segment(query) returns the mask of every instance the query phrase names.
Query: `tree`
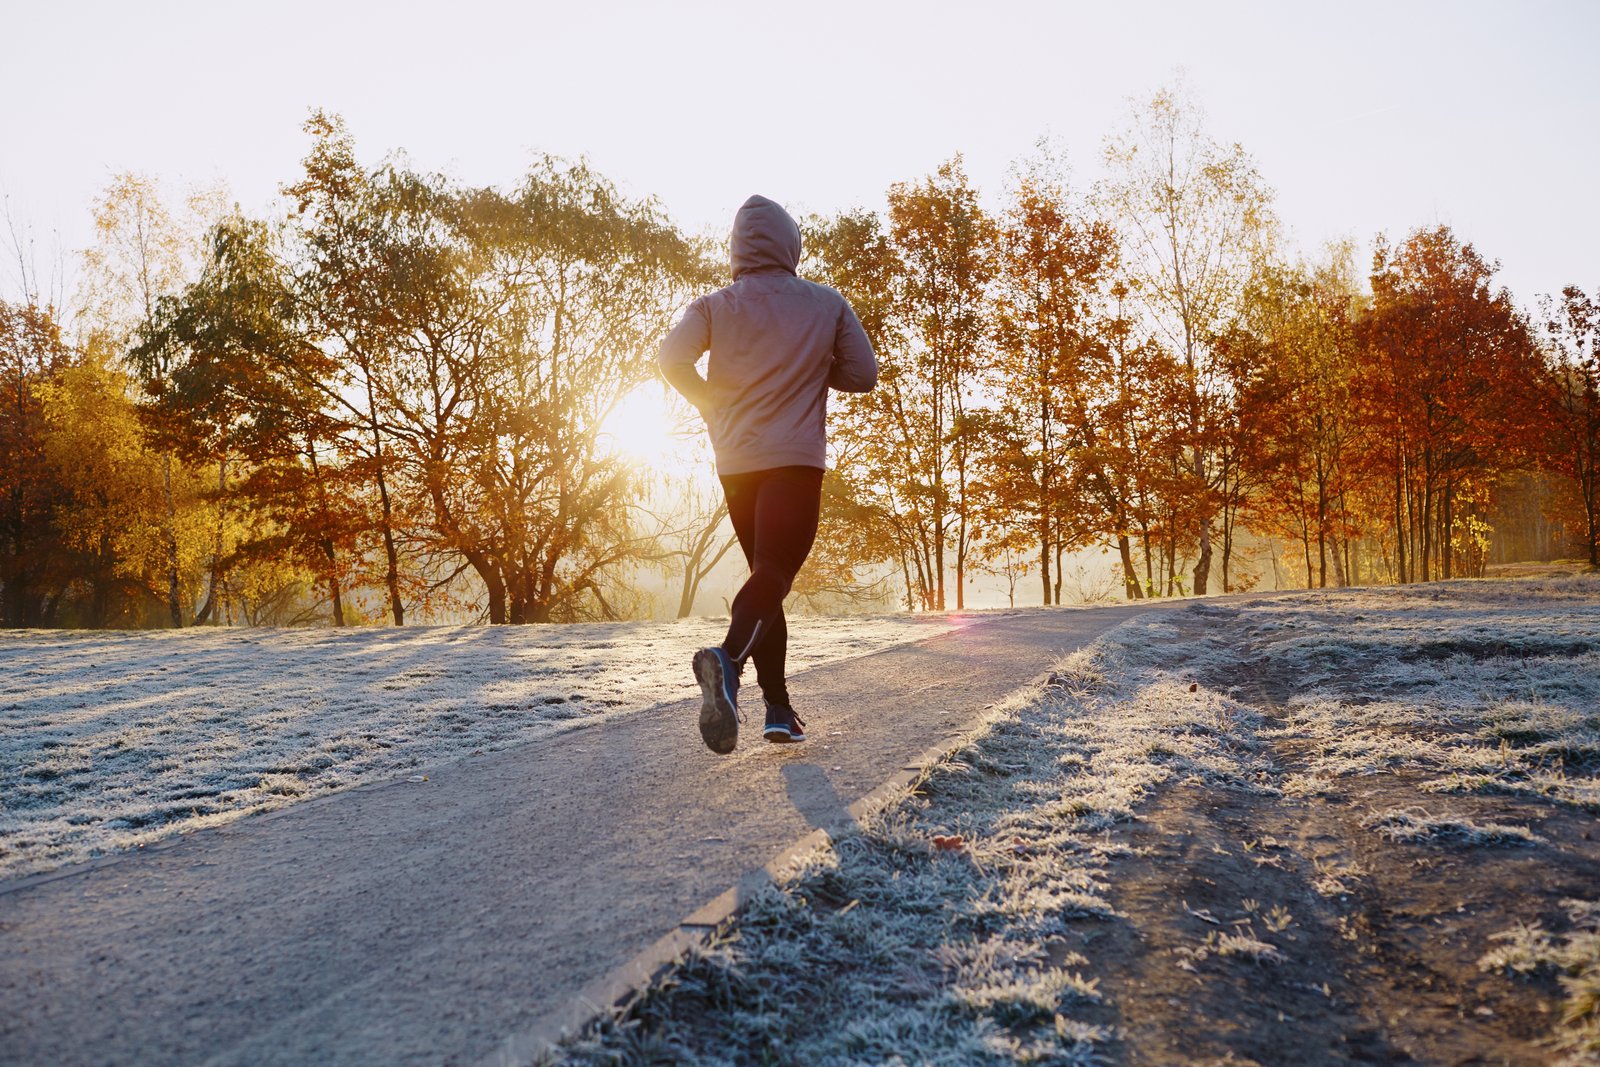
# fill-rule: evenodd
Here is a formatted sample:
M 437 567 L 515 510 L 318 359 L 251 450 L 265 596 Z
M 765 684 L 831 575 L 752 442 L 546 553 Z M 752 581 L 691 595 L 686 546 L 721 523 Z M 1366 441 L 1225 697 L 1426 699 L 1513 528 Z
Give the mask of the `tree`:
M 900 315 L 911 343 L 908 373 L 890 376 L 889 387 L 905 410 L 904 431 L 914 440 L 917 465 L 911 476 L 925 480 L 932 540 L 931 571 L 936 609 L 945 610 L 946 547 L 954 542 L 957 610 L 964 605 L 965 576 L 975 508 L 967 490 L 974 466 L 975 427 L 969 415 L 988 340 L 989 286 L 994 274 L 995 225 L 979 204 L 957 155 L 920 183 L 901 183 L 890 188 L 888 218 L 891 237 L 904 270 Z
M 800 273 L 836 288 L 849 300 L 872 344 L 880 366 L 879 385 L 872 391 L 831 398 L 829 420 L 830 477 L 824 481 L 823 522 L 839 519 L 818 538 L 820 548 L 836 552 L 832 570 L 847 564 L 853 570 L 888 563 L 899 571 L 906 610 L 932 609 L 936 596 L 933 568 L 935 532 L 932 523 L 929 479 L 924 474 L 925 414 L 919 403 L 903 311 L 906 269 L 879 215 L 858 210 L 829 219 L 808 219 L 803 232 L 806 255 Z
M 293 204 L 290 229 L 295 317 L 305 323 L 313 345 L 299 350 L 311 363 L 301 371 L 304 380 L 320 384 L 327 400 L 356 431 L 343 437 L 342 443 L 357 453 L 359 468 L 375 488 L 378 507 L 374 524 L 380 537 L 384 563 L 383 581 L 393 624 L 403 626 L 405 616 L 388 432 L 388 412 L 380 401 L 392 368 L 392 334 L 396 326 L 391 298 L 402 288 L 394 275 L 384 228 L 386 216 L 374 199 L 373 182 L 356 161 L 353 140 L 341 118 L 318 110 L 304 124 L 314 143 L 303 163 L 304 179 L 284 189 Z M 334 374 L 325 371 L 326 359 L 332 359 Z
M 692 484 L 689 490 L 690 509 L 682 524 L 665 532 L 664 539 L 675 543 L 667 548 L 666 557 L 680 559 L 682 566 L 682 584 L 676 612 L 677 619 L 689 617 L 702 584 L 738 541 L 728 523 L 727 503 L 719 498 L 714 505 L 703 499 Z
M 102 353 L 90 353 L 37 390 L 47 427 L 44 452 L 53 476 L 64 491 L 54 510 L 53 522 L 60 544 L 61 557 L 73 584 L 87 587 L 80 621 L 90 626 L 151 624 L 147 609 L 159 604 L 169 626 L 172 601 L 176 598 L 180 621 L 205 549 L 207 521 L 203 510 L 194 506 L 195 486 L 180 465 L 166 466 L 161 455 L 150 449 L 133 395 L 134 381 Z M 175 558 L 177 577 L 175 593 L 171 585 Z
M 153 329 L 160 300 L 179 291 L 193 267 L 206 219 L 217 213 L 222 193 L 215 191 L 190 196 L 185 217 L 171 210 L 165 202 L 158 182 L 148 177 L 126 172 L 116 175 L 93 209 L 97 242 L 84 256 L 88 282 L 87 317 L 91 342 L 132 354 L 138 333 Z M 185 625 L 181 607 L 175 460 L 169 449 L 161 452 L 162 491 L 165 512 L 160 529 L 166 564 L 166 591 L 170 625 L 177 628 Z M 148 388 L 159 393 L 174 368 L 162 359 L 134 364 Z
M 214 227 L 200 278 L 176 297 L 163 299 L 152 325 L 144 331 L 134 356 L 145 364 L 161 362 L 174 368 L 155 389 L 148 420 L 185 461 L 216 464 L 218 515 L 208 593 L 195 621 L 209 619 L 232 566 L 305 568 L 327 597 L 334 626 L 345 625 L 344 593 L 356 580 L 362 520 L 350 464 L 338 460 L 341 441 L 355 429 L 326 395 L 338 376 L 335 364 L 314 341 L 298 314 L 279 246 L 266 224 L 232 215 Z M 238 538 L 224 550 L 223 533 L 230 501 L 245 508 Z
M 645 487 L 635 465 L 608 449 L 603 428 L 623 398 L 656 375 L 653 353 L 673 314 L 707 278 L 697 250 L 662 218 L 654 202 L 629 200 L 587 165 L 546 157 L 510 197 L 487 190 L 458 191 L 398 170 L 386 174 L 373 193 L 386 204 L 395 291 L 390 293 L 393 369 L 377 391 L 425 527 L 426 547 L 458 557 L 484 583 L 491 622 L 545 622 L 618 615 L 613 588 L 619 570 L 648 554 L 649 542 L 629 518 Z
M 1460 534 L 1480 521 L 1491 489 L 1504 472 L 1529 465 L 1538 435 L 1538 359 L 1528 326 L 1504 289 L 1492 289 L 1494 266 L 1443 226 L 1415 231 L 1395 249 L 1380 239 L 1373 261 L 1373 311 L 1363 322 L 1363 409 L 1375 430 L 1371 465 L 1384 473 L 1393 489 L 1392 523 L 1396 533 L 1398 579 L 1402 582 L 1455 576 Z
M 1051 558 L 1102 535 L 1118 540 L 1131 597 L 1137 590 L 1128 551 L 1127 471 L 1114 457 L 1102 413 L 1117 402 L 1114 362 L 1127 325 L 1108 312 L 1110 286 L 1117 263 L 1116 235 L 1104 221 L 1091 218 L 1070 201 L 1061 170 L 1047 158 L 1039 158 L 1018 174 L 998 228 L 998 294 L 996 380 L 1002 415 L 988 453 L 997 517 L 1008 516 L 1032 529 L 1037 547 L 1044 604 L 1060 603 L 1059 581 L 1052 587 Z
M 1593 299 L 1575 285 L 1564 288 L 1561 303 L 1544 300 L 1545 332 L 1549 345 L 1547 358 L 1553 414 L 1546 458 L 1547 465 L 1571 481 L 1580 498 L 1589 566 L 1600 567 L 1600 290 Z
M 50 624 L 67 580 L 57 550 L 53 516 L 63 492 L 46 459 L 47 425 L 38 393 L 71 365 L 73 357 L 49 308 L 0 301 L 0 454 L 6 458 L 0 465 L 0 624 L 12 627 Z
M 1347 244 L 1331 247 L 1328 259 L 1320 265 L 1264 269 L 1253 283 L 1246 328 L 1230 340 L 1227 357 L 1238 365 L 1231 375 L 1240 385 L 1240 425 L 1252 428 L 1233 445 L 1240 451 L 1239 473 L 1225 498 L 1225 506 L 1246 509 L 1259 527 L 1301 541 L 1308 585 L 1327 586 L 1331 567 L 1335 585 L 1348 583 L 1350 534 L 1354 525 L 1350 494 L 1354 482 L 1353 457 L 1362 444 L 1363 429 L 1354 407 L 1359 357 L 1355 327 L 1362 306 L 1356 290 L 1352 248 Z M 1227 554 L 1224 550 L 1224 579 L 1227 583 Z
M 1183 463 L 1193 483 L 1184 488 L 1193 507 L 1192 527 L 1199 552 L 1194 567 L 1194 593 L 1207 593 L 1213 555 L 1213 527 L 1218 511 L 1216 495 L 1226 472 L 1219 462 L 1217 431 L 1231 416 L 1231 391 L 1215 342 L 1235 326 L 1250 277 L 1272 235 L 1271 193 L 1259 177 L 1253 159 L 1238 145 L 1220 145 L 1205 132 L 1199 108 L 1172 90 L 1162 90 L 1134 113 L 1130 128 L 1108 140 L 1104 156 L 1114 175 L 1100 186 L 1100 199 L 1127 239 L 1123 253 L 1160 340 L 1178 355 L 1182 369 Z

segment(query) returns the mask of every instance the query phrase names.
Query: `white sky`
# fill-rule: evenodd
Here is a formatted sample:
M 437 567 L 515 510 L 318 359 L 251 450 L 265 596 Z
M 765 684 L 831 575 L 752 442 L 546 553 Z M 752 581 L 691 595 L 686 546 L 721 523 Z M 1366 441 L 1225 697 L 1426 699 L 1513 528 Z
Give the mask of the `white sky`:
M 757 190 L 802 211 L 879 205 L 890 182 L 918 178 L 959 150 L 985 193 L 997 194 L 1008 164 L 1048 133 L 1064 143 L 1081 181 L 1095 178 L 1102 138 L 1122 124 L 1130 98 L 1169 83 L 1180 66 L 1219 138 L 1241 141 L 1256 157 L 1300 246 L 1444 222 L 1504 266 L 1503 278 L 1524 302 L 1569 283 L 1600 286 L 1600 80 L 1594 61 L 1600 2 L 1430 3 L 1005 3 L 604 3 L 353 3 L 276 0 L 272 4 L 0 0 L 0 184 L 14 221 L 32 229 L 41 265 L 88 242 L 88 203 L 115 170 L 161 175 L 174 193 L 186 183 L 224 179 L 247 211 L 268 211 L 277 188 L 294 177 L 307 142 L 298 127 L 312 105 L 343 113 L 367 162 L 403 147 L 417 165 L 479 184 L 512 184 L 535 151 L 583 154 L 634 194 L 656 194 L 685 229 L 724 228 L 742 198 Z M 16 267 L 0 267 L 0 293 L 16 296 Z

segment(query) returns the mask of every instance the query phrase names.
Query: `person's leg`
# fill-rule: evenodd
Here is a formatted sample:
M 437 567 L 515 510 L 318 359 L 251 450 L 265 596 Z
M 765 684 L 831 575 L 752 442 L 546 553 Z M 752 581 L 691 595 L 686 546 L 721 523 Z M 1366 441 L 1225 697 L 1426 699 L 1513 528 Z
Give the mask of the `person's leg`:
M 761 638 L 751 656 L 755 667 L 758 684 L 764 697 L 770 702 L 787 706 L 789 702 L 785 673 L 787 638 L 786 620 L 781 604 L 771 626 Z
M 699 723 L 702 739 L 713 752 L 725 754 L 736 748 L 739 722 L 742 716 L 737 702 L 742 666 L 719 645 L 698 650 L 692 659 L 693 672 L 703 694 Z M 755 522 L 757 491 L 763 472 L 728 476 L 721 479 L 732 523 L 747 560 L 754 568 Z
M 738 664 L 753 657 L 764 695 L 776 702 L 787 703 L 784 673 L 788 632 L 781 605 L 815 540 L 819 515 L 822 471 L 816 468 L 790 467 L 759 473 L 763 476 L 745 481 L 735 478 L 723 480 L 732 518 L 751 567 L 751 574 L 732 604 L 733 617 L 722 647 Z
M 740 712 L 737 700 L 740 673 L 747 658 L 756 657 L 758 677 L 770 702 L 782 697 L 781 715 L 770 704 L 763 734 L 769 741 L 804 741 L 803 726 L 789 705 L 783 677 L 787 632 L 781 604 L 815 539 L 819 513 L 822 470 L 797 466 L 722 478 L 732 523 L 752 573 L 735 598 L 729 630 L 722 644 L 697 651 L 692 663 L 702 694 L 699 732 L 713 752 L 728 753 L 736 747 Z

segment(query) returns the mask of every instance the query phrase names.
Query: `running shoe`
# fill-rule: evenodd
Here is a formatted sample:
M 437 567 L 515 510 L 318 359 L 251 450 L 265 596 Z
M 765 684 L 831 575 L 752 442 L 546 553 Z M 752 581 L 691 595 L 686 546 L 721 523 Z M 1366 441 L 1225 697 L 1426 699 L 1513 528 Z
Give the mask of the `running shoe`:
M 796 743 L 805 741 L 804 725 L 796 712 L 791 706 L 766 701 L 766 720 L 763 735 L 768 742 L 779 743 Z
M 713 646 L 696 651 L 692 663 L 695 677 L 702 690 L 702 706 L 699 719 L 699 728 L 705 744 L 716 754 L 732 753 L 736 745 L 740 715 L 737 702 L 739 673 L 723 648 Z

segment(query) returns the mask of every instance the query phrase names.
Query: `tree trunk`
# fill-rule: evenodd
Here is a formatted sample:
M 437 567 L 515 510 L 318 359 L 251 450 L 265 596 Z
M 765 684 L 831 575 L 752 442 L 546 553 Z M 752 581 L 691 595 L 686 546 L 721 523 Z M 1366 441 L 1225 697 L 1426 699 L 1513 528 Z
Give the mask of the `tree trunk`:
M 227 462 L 225 456 L 218 461 L 218 511 L 206 600 L 203 606 L 196 614 L 193 625 L 201 626 L 207 623 L 216 605 L 221 581 L 221 564 L 226 516 L 226 478 Z
M 903 546 L 898 550 L 905 588 L 906 608 L 908 612 L 916 610 L 914 596 L 914 588 L 912 582 L 911 568 L 907 550 Z
M 1197 559 L 1194 570 L 1194 595 L 1205 595 L 1207 589 L 1212 556 L 1212 548 L 1210 524 L 1208 519 L 1202 519 L 1199 525 L 1199 543 Z
M 339 628 L 346 625 L 342 603 L 341 587 L 337 576 L 335 548 L 331 539 L 323 538 L 322 543 L 323 551 L 328 561 L 327 588 L 331 606 L 333 627 Z
M 1152 598 L 1156 597 L 1158 592 L 1154 577 L 1151 536 L 1148 525 L 1143 525 L 1141 529 L 1142 552 L 1145 569 L 1145 589 L 1148 596 Z
M 1322 453 L 1320 448 L 1314 452 L 1314 482 L 1316 490 L 1316 538 L 1318 553 L 1318 574 L 1317 583 L 1319 588 L 1327 588 L 1328 557 L 1327 552 L 1329 498 L 1327 488 L 1328 481 Z
M 1420 539 L 1419 568 L 1420 581 L 1425 582 L 1430 581 L 1433 550 L 1433 524 L 1434 490 L 1430 459 L 1425 454 L 1424 463 L 1424 480 L 1421 512 L 1417 524 Z
M 96 629 L 105 628 L 108 620 L 111 585 L 106 567 L 97 562 L 91 584 L 92 593 L 90 627 Z M 109 556 L 111 549 L 109 534 L 102 532 L 98 538 L 98 561 L 103 561 Z
M 175 529 L 175 499 L 173 487 L 172 456 L 170 451 L 163 454 L 163 483 L 165 510 L 162 533 L 167 559 L 168 594 L 167 601 L 170 619 L 174 628 L 182 628 L 184 624 L 180 600 L 180 581 L 177 544 Z
M 381 432 L 378 422 L 375 395 L 370 368 L 363 367 L 368 401 L 368 425 L 372 436 L 377 485 L 380 497 L 382 534 L 386 561 L 385 583 L 388 593 L 392 618 L 395 625 L 404 625 L 404 609 L 398 585 L 398 557 L 393 534 L 392 508 L 386 480 Z
M 1403 472 L 1397 446 L 1395 473 L 1395 518 L 1396 540 L 1396 566 L 1399 584 L 1408 584 L 1406 563 L 1406 530 L 1403 485 Z
M 508 623 L 507 597 L 504 580 L 497 574 L 493 574 L 493 581 L 485 581 L 488 599 L 489 622 L 493 625 L 499 625 Z
M 1233 517 L 1235 509 L 1225 504 L 1222 510 L 1222 535 L 1221 576 L 1224 593 L 1232 593 L 1231 568 L 1231 559 L 1233 548 L 1235 521 Z
M 956 611 L 964 610 L 964 604 L 966 537 L 965 503 L 961 512 L 958 518 L 958 531 L 955 566 L 956 572 Z
M 308 433 L 306 439 L 307 455 L 317 496 L 318 516 L 324 535 L 318 542 L 327 562 L 326 581 L 331 608 L 333 627 L 340 628 L 346 625 L 343 611 L 341 588 L 337 572 L 337 551 L 333 538 L 326 533 L 332 523 L 328 505 L 326 488 L 316 454 L 316 438 Z
M 1309 526 L 1302 511 L 1302 539 L 1306 576 L 1306 586 L 1308 590 L 1314 587 L 1315 577 L 1310 549 Z
M 386 562 L 385 583 L 389 598 L 391 613 L 394 624 L 398 626 L 404 625 L 404 609 L 398 585 L 398 557 L 393 533 L 392 508 L 385 477 L 380 460 L 377 478 L 381 506 L 383 538 Z
M 1441 520 L 1440 545 L 1441 571 L 1444 580 L 1450 580 L 1454 575 L 1453 527 L 1454 523 L 1452 483 L 1447 481 L 1441 492 L 1440 508 Z
M 1042 602 L 1044 606 L 1050 606 L 1052 602 L 1051 591 L 1050 556 L 1049 519 L 1041 517 L 1040 526 L 1040 562 L 1042 586 Z
M 1125 598 L 1130 601 L 1143 599 L 1142 593 L 1132 559 L 1130 541 L 1128 535 L 1124 532 L 1119 532 L 1117 540 L 1120 560 L 1122 568 L 1125 591 Z
M 736 542 L 736 537 L 729 537 L 722 546 L 708 561 L 705 557 L 724 512 L 719 512 L 714 524 L 706 529 L 696 543 L 693 551 L 686 562 L 684 580 L 677 617 L 685 618 L 690 615 L 699 588 L 704 580 Z

